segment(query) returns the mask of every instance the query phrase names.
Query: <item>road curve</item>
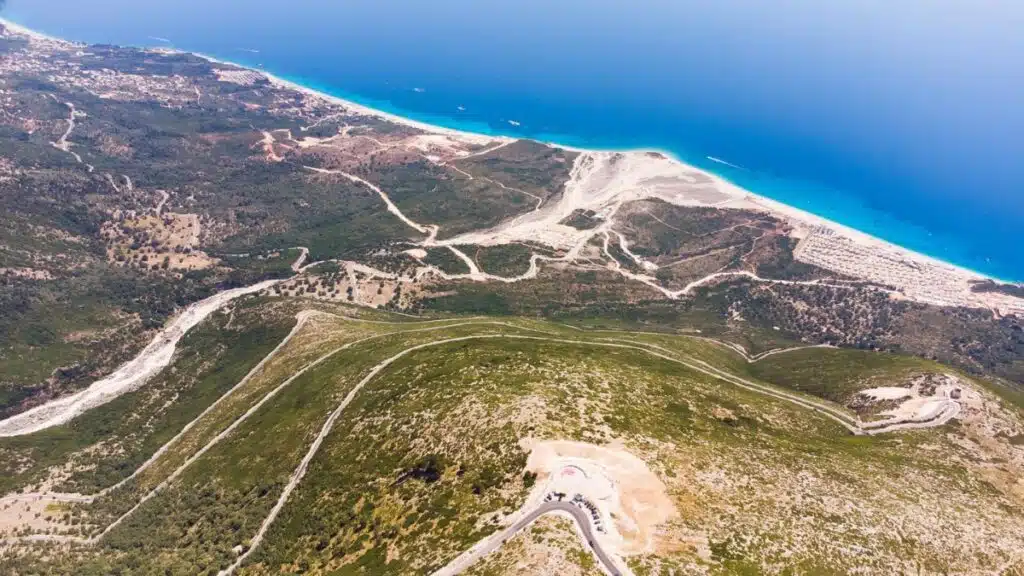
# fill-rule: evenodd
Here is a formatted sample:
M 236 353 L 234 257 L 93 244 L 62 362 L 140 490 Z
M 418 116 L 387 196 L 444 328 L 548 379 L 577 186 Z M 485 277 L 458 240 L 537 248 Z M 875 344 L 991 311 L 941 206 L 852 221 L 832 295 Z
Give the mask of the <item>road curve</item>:
M 607 572 L 613 576 L 622 576 L 622 572 L 596 539 L 591 522 L 586 512 L 579 507 L 568 502 L 556 501 L 544 503 L 504 530 L 483 540 L 472 549 L 431 576 L 455 576 L 461 573 L 490 553 L 500 548 L 506 542 L 544 515 L 556 512 L 564 512 L 570 514 L 581 530 L 586 541 L 584 545 L 592 551 Z

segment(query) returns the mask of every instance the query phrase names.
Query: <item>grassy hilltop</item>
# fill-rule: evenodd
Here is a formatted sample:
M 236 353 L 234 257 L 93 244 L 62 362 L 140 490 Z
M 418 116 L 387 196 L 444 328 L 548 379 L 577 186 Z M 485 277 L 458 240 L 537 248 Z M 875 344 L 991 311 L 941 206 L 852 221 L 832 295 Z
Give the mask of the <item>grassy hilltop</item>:
M 3 559 L 5 569 L 84 574 L 131 573 L 217 573 L 247 549 L 307 455 L 308 467 L 240 571 L 243 575 L 285 572 L 392 574 L 423 573 L 436 570 L 497 528 L 502 517 L 519 509 L 537 478 L 526 471 L 528 441 L 565 440 L 620 449 L 639 457 L 664 484 L 675 511 L 645 551 L 626 557 L 636 574 L 703 569 L 720 574 L 751 573 L 786 565 L 806 573 L 843 572 L 863 565 L 885 574 L 903 570 L 912 557 L 929 571 L 960 571 L 1004 561 L 1013 548 L 1002 538 L 1019 532 L 1020 510 L 976 465 L 981 453 L 968 446 L 976 432 L 966 425 L 876 436 L 856 436 L 821 413 L 789 399 L 818 403 L 825 397 L 836 413 L 853 417 L 853 409 L 841 403 L 851 390 L 947 371 L 939 365 L 909 357 L 814 348 L 776 354 L 754 362 L 725 346 L 696 337 L 581 329 L 537 320 L 462 318 L 426 322 L 377 316 L 385 321 L 311 313 L 285 345 L 133 479 L 89 504 L 72 504 L 50 511 L 53 532 L 95 536 L 156 488 L 152 496 L 93 544 L 24 549 Z M 191 375 L 184 381 L 159 380 L 143 394 L 157 400 L 164 390 L 192 398 L 192 403 L 171 408 L 154 400 L 150 413 L 131 408 L 140 400 L 108 403 L 73 428 L 0 441 L 7 460 L 24 464 L 6 480 L 10 486 L 38 482 L 58 449 L 71 462 L 61 488 L 89 493 L 127 476 L 175 431 L 237 381 L 285 333 L 296 308 L 281 300 L 254 298 L 233 310 L 233 334 L 212 349 L 204 341 L 211 330 L 224 330 L 224 316 L 190 338 L 170 373 Z M 559 551 L 571 541 L 527 535 L 520 545 L 576 566 L 579 555 Z M 515 572 L 506 550 L 475 569 L 488 573 Z M 251 322 L 275 310 L 281 326 L 271 335 Z M 348 401 L 314 452 L 309 452 L 333 410 Z M 126 437 L 122 421 L 150 422 Z M 1019 418 L 1018 410 L 1005 400 L 1007 419 Z M 995 407 L 999 398 L 979 387 Z M 547 521 L 533 530 L 557 530 Z

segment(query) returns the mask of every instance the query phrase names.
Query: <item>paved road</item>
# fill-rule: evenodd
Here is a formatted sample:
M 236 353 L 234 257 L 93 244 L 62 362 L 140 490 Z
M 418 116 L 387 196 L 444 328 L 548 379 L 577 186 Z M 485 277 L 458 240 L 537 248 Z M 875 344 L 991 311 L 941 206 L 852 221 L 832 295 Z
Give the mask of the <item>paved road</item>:
M 434 575 L 454 576 L 467 569 L 480 559 L 499 548 L 511 538 L 542 516 L 556 511 L 569 513 L 579 526 L 587 541 L 586 546 L 591 548 L 607 572 L 614 576 L 622 576 L 622 573 L 610 557 L 601 547 L 595 536 L 589 515 L 586 511 L 568 502 L 546 502 L 500 533 L 487 539 L 478 547 Z

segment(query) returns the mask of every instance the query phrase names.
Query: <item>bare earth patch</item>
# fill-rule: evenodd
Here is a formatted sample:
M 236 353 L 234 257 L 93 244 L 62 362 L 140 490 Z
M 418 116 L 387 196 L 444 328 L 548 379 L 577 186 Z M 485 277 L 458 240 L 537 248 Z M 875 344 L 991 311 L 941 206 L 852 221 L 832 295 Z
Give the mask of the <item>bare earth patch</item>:
M 607 547 L 623 555 L 654 552 L 659 527 L 677 514 L 674 504 L 668 496 L 665 485 L 648 467 L 644 461 L 629 453 L 620 445 L 599 446 L 591 444 L 563 440 L 547 441 L 526 440 L 522 444 L 530 453 L 527 463 L 527 469 L 538 474 L 538 485 L 544 486 L 544 492 L 561 492 L 571 496 L 576 493 L 582 494 L 598 506 L 603 516 L 609 520 Z

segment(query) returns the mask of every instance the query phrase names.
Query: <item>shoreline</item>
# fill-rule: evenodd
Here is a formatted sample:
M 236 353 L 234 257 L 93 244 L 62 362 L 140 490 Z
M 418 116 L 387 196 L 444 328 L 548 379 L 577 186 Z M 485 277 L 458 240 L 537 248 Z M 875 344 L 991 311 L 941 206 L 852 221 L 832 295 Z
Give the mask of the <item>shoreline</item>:
M 717 185 L 731 189 L 765 210 L 778 216 L 792 224 L 828 228 L 855 242 L 897 251 L 909 259 L 925 261 L 932 265 L 946 268 L 979 280 L 990 280 L 1004 284 L 1020 284 L 1020 282 L 1003 279 L 944 260 L 894 243 L 841 223 L 754 192 L 735 183 L 726 177 L 686 162 L 673 152 L 656 148 L 586 148 L 545 140 L 535 140 L 549 146 L 579 153 L 608 152 L 626 154 L 657 153 L 684 170 L 698 172 L 713 180 Z M 486 134 L 432 124 L 362 104 L 340 96 L 287 79 L 262 69 L 192 51 L 174 49 L 169 51 L 191 54 L 219 64 L 233 66 L 262 74 L 273 84 L 307 94 L 344 107 L 355 113 L 379 118 L 426 132 L 462 138 L 478 143 L 514 141 L 520 139 L 534 140 L 529 138 Z
M 552 141 L 536 140 L 548 146 L 579 153 L 608 152 L 626 154 L 659 154 L 683 170 L 699 172 L 712 180 L 719 186 L 730 189 L 765 210 L 778 216 L 792 224 L 814 227 L 825 227 L 860 244 L 866 244 L 898 251 L 910 259 L 923 260 L 933 265 L 947 268 L 980 280 L 990 280 L 1006 284 L 1018 284 L 1018 282 L 998 278 L 894 243 L 849 226 L 757 193 L 741 186 L 723 176 L 686 162 L 673 152 L 656 148 L 585 148 Z M 358 114 L 375 117 L 430 133 L 446 135 L 471 140 L 478 143 L 495 142 L 506 142 L 529 138 L 485 134 L 431 124 L 375 108 L 286 79 L 264 70 L 217 58 L 202 53 L 177 50 L 177 52 L 192 54 L 220 64 L 235 66 L 263 74 L 273 84 L 310 95 L 344 107 Z
M 72 44 L 76 44 L 75 42 L 46 34 L 23 26 L 6 18 L 0 17 L 0 25 L 16 33 L 48 41 Z
M 344 107 L 355 113 L 360 115 L 377 117 L 394 123 L 414 128 L 431 133 L 447 135 L 477 141 L 482 144 L 496 141 L 509 142 L 516 140 L 515 138 L 477 133 L 430 124 L 367 106 L 287 79 L 257 67 L 253 67 L 230 61 L 199 52 L 175 49 L 161 48 L 155 48 L 163 52 L 193 55 L 217 64 L 232 66 L 258 73 L 266 77 L 270 84 L 304 93 Z
M 827 228 L 856 243 L 891 250 L 910 260 L 922 261 L 930 265 L 945 268 L 976 280 L 991 280 L 1002 284 L 1021 285 L 1022 281 L 1008 280 L 962 266 L 892 242 L 830 219 L 768 197 L 743 187 L 724 176 L 686 162 L 674 152 L 656 148 L 587 148 L 546 140 L 534 140 L 549 146 L 579 153 L 610 152 L 625 154 L 657 153 L 683 170 L 698 172 L 714 181 L 716 185 L 726 188 L 748 201 L 797 227 L 820 227 Z M 174 48 L 144 46 L 140 49 L 169 53 L 190 54 L 214 63 L 251 71 L 263 75 L 273 85 L 303 93 L 343 107 L 356 114 L 374 117 L 429 133 L 464 139 L 475 144 L 499 143 L 532 138 L 480 133 L 429 123 L 376 108 L 286 78 L 263 69 L 216 57 L 205 53 Z M 41 33 L 0 17 L 0 23 L 13 32 L 48 41 L 78 45 L 84 44 Z

